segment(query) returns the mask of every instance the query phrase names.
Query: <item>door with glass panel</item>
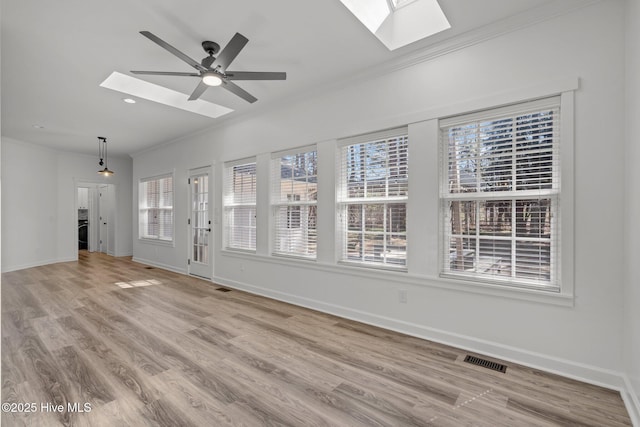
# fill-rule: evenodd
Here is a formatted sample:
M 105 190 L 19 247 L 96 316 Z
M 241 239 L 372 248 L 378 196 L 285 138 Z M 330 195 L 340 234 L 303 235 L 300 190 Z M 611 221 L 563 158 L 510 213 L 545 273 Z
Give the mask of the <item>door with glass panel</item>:
M 190 238 L 189 243 L 189 257 L 188 264 L 189 274 L 209 279 L 212 277 L 212 266 L 211 259 L 212 255 L 211 246 L 212 239 L 211 232 L 212 228 L 210 211 L 211 207 L 211 186 L 209 168 L 204 168 L 191 171 L 189 179 L 190 195 L 190 216 L 188 221 Z

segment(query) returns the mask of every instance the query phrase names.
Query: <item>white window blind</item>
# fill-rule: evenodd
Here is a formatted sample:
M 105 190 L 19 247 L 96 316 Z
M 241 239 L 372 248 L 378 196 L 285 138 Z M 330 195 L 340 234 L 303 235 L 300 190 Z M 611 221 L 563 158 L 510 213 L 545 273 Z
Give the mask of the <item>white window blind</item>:
M 340 232 L 342 240 L 341 261 L 400 268 L 406 268 L 407 250 L 406 217 L 408 193 L 408 137 L 406 127 L 352 138 L 341 141 L 339 165 L 338 212 Z
M 558 203 L 560 192 L 559 167 L 560 97 L 555 97 L 449 119 L 441 122 L 442 164 L 441 198 L 443 239 L 442 275 L 458 276 L 519 286 L 558 290 L 558 256 L 559 252 Z
M 225 248 L 255 251 L 256 247 L 256 161 L 240 161 L 225 164 L 224 189 L 224 242 Z
M 316 255 L 317 237 L 316 229 L 317 217 L 317 152 L 313 149 L 307 149 L 299 152 L 274 154 L 271 167 L 272 175 L 272 208 L 274 219 L 274 239 L 272 252 L 276 254 L 302 257 L 315 259 Z
M 153 239 L 163 241 L 173 241 L 173 177 L 171 174 L 158 177 L 143 179 L 139 182 L 139 238 L 148 239 Z

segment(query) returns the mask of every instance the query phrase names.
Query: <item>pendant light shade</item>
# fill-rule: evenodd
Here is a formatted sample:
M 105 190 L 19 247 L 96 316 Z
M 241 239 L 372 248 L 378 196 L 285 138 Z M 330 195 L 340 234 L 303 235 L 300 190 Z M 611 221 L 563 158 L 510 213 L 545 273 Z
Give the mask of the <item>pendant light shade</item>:
M 98 173 L 106 177 L 114 175 L 114 172 L 108 169 L 107 162 L 107 142 L 105 137 L 98 137 L 98 148 L 100 161 L 99 162 L 99 167 L 104 165 L 104 169 L 98 171 Z
M 109 176 L 114 175 L 114 172 L 110 170 L 106 167 L 102 170 L 98 171 L 98 173 L 104 176 Z

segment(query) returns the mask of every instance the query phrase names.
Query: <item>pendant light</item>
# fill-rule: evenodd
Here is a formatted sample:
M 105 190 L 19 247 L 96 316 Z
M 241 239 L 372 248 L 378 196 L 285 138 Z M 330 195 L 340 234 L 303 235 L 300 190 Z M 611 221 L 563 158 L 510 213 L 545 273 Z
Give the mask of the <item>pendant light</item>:
M 104 165 L 104 169 L 97 172 L 106 177 L 114 175 L 114 172 L 108 169 L 107 164 L 107 144 L 106 146 L 107 141 L 105 137 L 98 137 L 98 147 L 100 162 L 99 160 L 99 165 L 102 166 Z

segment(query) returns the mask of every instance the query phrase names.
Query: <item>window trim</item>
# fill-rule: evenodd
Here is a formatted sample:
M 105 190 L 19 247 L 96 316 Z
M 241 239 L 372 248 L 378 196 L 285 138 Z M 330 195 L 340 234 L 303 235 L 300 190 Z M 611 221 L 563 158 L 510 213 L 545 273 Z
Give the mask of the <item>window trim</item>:
M 574 91 L 577 85 L 563 91 L 511 102 L 500 105 L 489 105 L 467 112 L 444 117 L 438 120 L 439 184 L 439 223 L 438 252 L 438 277 L 447 283 L 475 287 L 482 289 L 502 289 L 506 292 L 521 292 L 567 298 L 572 300 L 574 288 L 573 256 L 574 252 L 573 211 L 574 113 Z M 556 284 L 548 287 L 516 280 L 501 280 L 444 272 L 445 220 L 443 205 L 448 179 L 448 167 L 443 160 L 448 156 L 447 148 L 440 135 L 442 128 L 464 123 L 476 119 L 491 120 L 491 116 L 498 117 L 506 113 L 516 115 L 520 111 L 529 111 L 532 107 L 547 108 L 552 104 L 560 108 L 560 122 L 558 128 L 559 143 L 556 151 L 560 159 L 554 166 L 553 174 L 560 188 L 555 192 L 549 191 L 550 196 L 557 209 L 552 213 L 558 229 L 555 245 L 556 254 L 555 261 Z M 481 194 L 471 193 L 471 195 L 459 196 L 455 195 L 447 200 L 464 199 L 482 200 Z M 520 198 L 516 194 L 505 198 Z M 535 190 L 536 196 L 545 193 Z M 524 193 L 526 198 L 534 193 L 528 194 Z
M 175 170 L 170 172 L 152 176 L 141 178 L 138 181 L 138 204 L 137 208 L 138 218 L 138 241 L 151 244 L 175 247 L 175 203 L 176 189 Z M 147 210 L 151 208 L 141 208 L 142 199 L 143 195 L 141 189 L 141 185 L 148 182 L 161 180 L 170 177 L 172 180 L 172 195 L 171 218 L 171 227 L 172 239 L 162 239 L 159 237 L 150 237 L 142 235 L 141 220 L 141 212 L 143 209 Z

